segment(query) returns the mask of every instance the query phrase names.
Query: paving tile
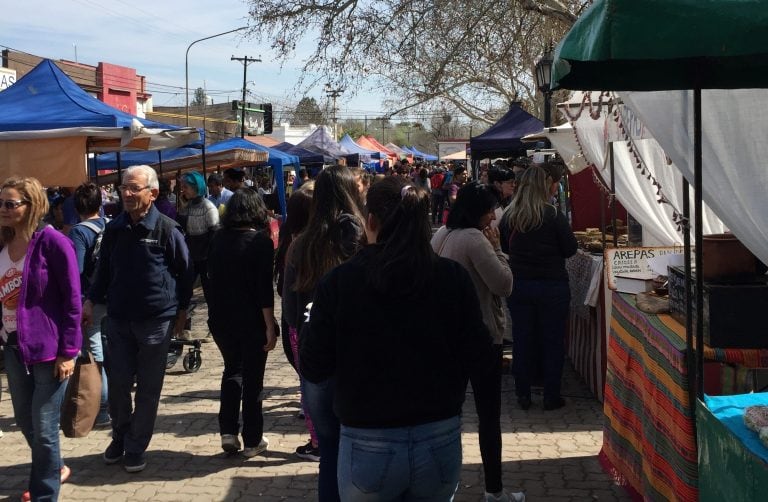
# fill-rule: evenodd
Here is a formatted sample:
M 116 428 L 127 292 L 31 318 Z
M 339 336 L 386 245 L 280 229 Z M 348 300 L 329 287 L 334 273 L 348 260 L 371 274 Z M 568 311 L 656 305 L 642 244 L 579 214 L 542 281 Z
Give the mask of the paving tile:
M 297 418 L 300 397 L 297 376 L 285 359 L 280 344 L 269 356 L 266 367 L 264 412 L 266 434 L 270 440 L 270 448 L 265 456 L 247 460 L 239 456 L 226 456 L 220 449 L 217 420 L 218 398 L 222 362 L 214 343 L 202 344 L 203 364 L 197 373 L 185 373 L 180 360 L 166 375 L 155 433 L 147 454 L 148 466 L 142 473 L 128 474 L 118 465 L 106 466 L 100 457 L 110 440 L 109 429 L 94 430 L 87 438 L 72 439 L 62 438 L 62 450 L 66 463 L 74 469 L 70 481 L 62 487 L 62 500 L 105 501 L 247 501 L 316 500 L 317 464 L 296 458 L 293 451 L 309 439 L 303 420 Z M 508 489 L 526 489 L 529 501 L 626 501 L 630 499 L 601 469 L 596 459 L 602 442 L 602 404 L 587 397 L 589 391 L 568 366 L 564 380 L 564 393 L 569 404 L 561 410 L 545 413 L 541 408 L 541 394 L 534 391 L 532 408 L 524 412 L 517 407 L 512 376 L 505 375 L 502 388 L 503 480 Z M 19 430 L 14 426 L 6 379 L 2 377 L 3 399 L 0 403 L 0 428 L 5 433 L 0 442 L 0 498 L 17 498 L 26 487 L 30 458 L 29 450 Z M 456 502 L 481 500 L 484 489 L 477 433 L 477 419 L 470 387 L 464 410 L 463 456 L 464 465 Z M 198 290 L 195 297 L 200 303 L 193 320 L 193 331 L 205 335 L 205 308 Z

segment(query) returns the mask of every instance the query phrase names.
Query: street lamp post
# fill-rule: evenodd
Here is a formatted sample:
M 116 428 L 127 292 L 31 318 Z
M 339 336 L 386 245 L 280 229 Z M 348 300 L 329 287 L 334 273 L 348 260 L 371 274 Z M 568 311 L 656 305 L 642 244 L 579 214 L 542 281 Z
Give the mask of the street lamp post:
M 243 30 L 248 28 L 248 26 L 244 26 L 239 28 L 220 33 L 199 39 L 194 41 L 190 43 L 186 50 L 185 61 L 185 86 L 186 108 L 186 126 L 189 126 L 189 89 L 188 66 L 188 57 L 189 51 L 193 45 L 199 42 L 232 33 Z
M 535 64 L 535 75 L 537 88 L 541 91 L 544 96 L 544 126 L 547 128 L 551 126 L 551 96 L 552 92 L 550 87 L 551 81 L 551 73 L 553 61 L 551 45 L 549 46 L 540 60 Z

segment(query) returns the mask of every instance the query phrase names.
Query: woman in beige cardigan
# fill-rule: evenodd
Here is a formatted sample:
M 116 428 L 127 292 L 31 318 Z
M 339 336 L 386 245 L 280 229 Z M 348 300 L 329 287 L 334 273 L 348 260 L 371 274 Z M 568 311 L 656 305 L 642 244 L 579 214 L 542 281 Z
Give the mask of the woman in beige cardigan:
M 513 277 L 506 258 L 501 250 L 498 230 L 489 226 L 495 218 L 495 209 L 498 205 L 498 197 L 494 188 L 474 181 L 466 185 L 459 190 L 445 226 L 440 228 L 433 237 L 431 243 L 437 255 L 457 261 L 467 269 L 475 286 L 480 301 L 483 319 L 493 338 L 495 354 L 494 370 L 481 380 L 471 379 L 479 422 L 479 439 L 485 477 L 486 501 L 525 501 L 523 492 L 504 492 L 501 476 L 501 442 L 500 419 L 502 352 L 502 339 L 505 325 L 504 300 L 512 291 Z

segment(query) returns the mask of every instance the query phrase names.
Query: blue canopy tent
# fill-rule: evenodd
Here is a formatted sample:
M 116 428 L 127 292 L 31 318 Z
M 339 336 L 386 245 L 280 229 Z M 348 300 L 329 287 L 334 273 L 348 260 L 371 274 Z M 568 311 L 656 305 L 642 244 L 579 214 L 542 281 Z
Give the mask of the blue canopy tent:
M 330 134 L 324 126 L 317 128 L 306 138 L 296 146 L 313 152 L 323 154 L 326 158 L 326 163 L 334 163 L 337 159 L 344 158 L 350 161 L 348 155 L 354 152 L 349 152 L 338 143 Z
M 425 161 L 437 161 L 438 157 L 437 156 L 424 153 L 412 146 L 413 147 L 403 147 L 403 149 L 406 149 L 413 153 L 415 157 L 420 157 Z
M 339 145 L 351 153 L 359 154 L 361 163 L 367 168 L 375 170 L 377 172 L 384 172 L 379 159 L 387 159 L 386 153 L 370 150 L 362 147 L 358 144 L 346 133 L 339 142 Z
M 85 179 L 85 153 L 125 150 L 146 150 L 186 145 L 198 139 L 198 131 L 193 128 L 183 128 L 140 118 L 121 111 L 98 100 L 83 90 L 50 60 L 44 60 L 14 84 L 0 93 L 0 175 L 21 171 L 50 185 L 76 185 Z
M 524 136 L 541 131 L 544 123 L 521 108 L 519 103 L 515 102 L 511 104 L 507 113 L 488 129 L 480 135 L 470 138 L 470 148 L 473 161 L 485 158 L 508 157 L 520 155 L 525 153 L 525 147 L 520 139 Z
M 322 164 L 328 161 L 332 162 L 333 160 L 320 153 L 313 152 L 287 142 L 283 142 L 272 147 L 289 154 L 298 156 L 299 160 L 302 165 L 318 164 Z
M 284 152 L 277 149 L 265 147 L 241 138 L 232 138 L 216 143 L 210 145 L 206 148 L 206 152 L 215 153 L 227 150 L 238 149 L 247 149 L 256 150 L 269 153 L 269 157 L 266 163 L 273 169 L 274 176 L 277 180 L 277 188 L 279 204 L 281 209 L 281 213 L 285 216 L 286 210 L 285 181 L 283 174 L 287 167 L 289 170 L 292 166 L 297 171 L 300 165 L 299 157 Z

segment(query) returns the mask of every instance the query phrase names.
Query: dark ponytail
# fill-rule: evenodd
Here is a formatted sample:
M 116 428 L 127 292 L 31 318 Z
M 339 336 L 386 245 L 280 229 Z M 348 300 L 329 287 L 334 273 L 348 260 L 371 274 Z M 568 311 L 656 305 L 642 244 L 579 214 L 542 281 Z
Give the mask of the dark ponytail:
M 435 255 L 430 245 L 431 231 L 429 214 L 430 206 L 430 195 L 421 188 L 410 184 L 404 178 L 391 176 L 373 184 L 368 193 L 366 208 L 369 215 L 373 215 L 378 223 L 377 245 L 380 249 L 372 257 L 369 279 L 374 289 L 384 294 L 415 295 L 421 292 L 430 283 Z

